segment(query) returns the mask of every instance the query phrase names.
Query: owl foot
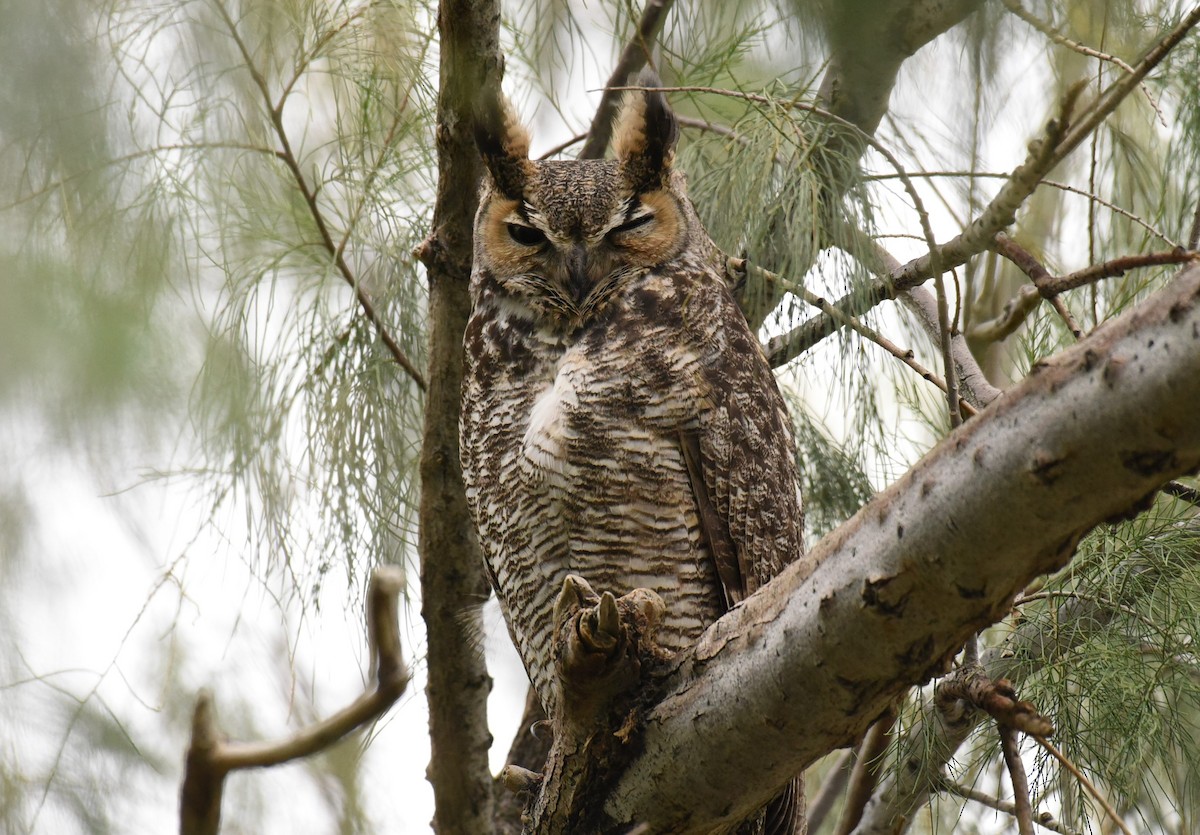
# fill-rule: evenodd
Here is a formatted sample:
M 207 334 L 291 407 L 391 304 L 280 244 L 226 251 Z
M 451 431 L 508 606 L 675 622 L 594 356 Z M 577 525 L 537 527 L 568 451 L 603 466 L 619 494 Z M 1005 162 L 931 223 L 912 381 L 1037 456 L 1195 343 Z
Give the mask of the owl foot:
M 553 647 L 559 679 L 562 706 L 570 720 L 587 722 L 617 696 L 635 684 L 640 676 L 642 663 L 647 654 L 658 651 L 651 638 L 666 609 L 662 599 L 650 589 L 636 589 L 618 599 L 610 592 L 597 593 L 587 581 L 576 575 L 567 575 L 553 611 L 558 632 Z
M 554 607 L 555 635 L 551 650 L 555 664 L 559 692 L 552 718 L 553 743 L 542 775 L 523 770 L 504 775 L 504 783 L 509 789 L 534 795 L 527 809 L 526 832 L 556 834 L 574 831 L 568 823 L 586 796 L 586 788 L 628 757 L 632 747 L 627 744 L 640 728 L 640 708 L 647 693 L 649 668 L 668 656 L 653 640 L 653 635 L 666 610 L 661 596 L 648 589 L 636 589 L 618 598 L 610 592 L 597 593 L 582 576 L 567 575 Z

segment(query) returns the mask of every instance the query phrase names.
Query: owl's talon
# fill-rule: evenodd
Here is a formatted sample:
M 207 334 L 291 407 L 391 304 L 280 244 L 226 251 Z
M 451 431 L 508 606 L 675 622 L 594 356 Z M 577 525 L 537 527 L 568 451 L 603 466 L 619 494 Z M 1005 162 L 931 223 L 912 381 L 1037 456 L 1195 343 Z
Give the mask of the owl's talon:
M 593 603 L 598 597 L 591 585 L 583 578 L 577 575 L 572 574 L 565 576 L 561 589 L 554 606 L 554 622 L 559 625 L 575 611 Z
M 617 646 L 622 636 L 620 618 L 616 599 L 611 593 L 606 591 L 602 595 L 598 604 L 579 620 L 580 637 L 588 650 L 610 654 Z

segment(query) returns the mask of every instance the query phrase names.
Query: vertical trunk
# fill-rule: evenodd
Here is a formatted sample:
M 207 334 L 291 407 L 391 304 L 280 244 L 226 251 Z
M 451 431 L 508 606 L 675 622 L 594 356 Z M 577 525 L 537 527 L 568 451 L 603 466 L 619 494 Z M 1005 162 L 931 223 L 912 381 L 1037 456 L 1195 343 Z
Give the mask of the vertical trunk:
M 501 71 L 498 43 L 499 10 L 494 0 L 449 0 L 440 4 L 438 21 L 441 45 L 437 135 L 439 178 L 432 233 L 419 253 L 428 271 L 430 336 L 427 403 L 421 464 L 420 553 L 423 613 L 428 633 L 428 696 L 432 757 L 428 773 L 435 792 L 435 830 L 442 833 L 491 833 L 493 804 L 487 756 L 491 741 L 486 719 L 486 701 L 491 685 L 482 653 L 477 613 L 489 590 L 465 501 L 459 458 L 458 425 L 463 353 L 462 339 L 469 311 L 472 223 L 481 168 L 469 129 L 474 103 L 487 78 L 495 79 Z

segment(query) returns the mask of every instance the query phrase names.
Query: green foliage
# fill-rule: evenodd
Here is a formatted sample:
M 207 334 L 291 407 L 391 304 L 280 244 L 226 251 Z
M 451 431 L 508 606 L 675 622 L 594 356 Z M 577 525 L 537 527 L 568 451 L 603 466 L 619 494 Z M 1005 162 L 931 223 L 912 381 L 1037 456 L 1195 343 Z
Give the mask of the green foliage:
M 326 584 L 356 589 L 370 566 L 412 559 L 424 394 L 384 341 L 385 332 L 415 369 L 426 368 L 426 277 L 411 253 L 428 234 L 435 183 L 436 9 L 432 2 L 217 0 L 61 1 L 0 5 L 0 417 L 35 457 L 83 456 L 98 469 L 132 454 L 147 462 L 135 477 L 123 471 L 105 484 L 162 480 L 192 489 L 208 525 L 281 601 L 312 607 Z M 873 243 L 894 249 L 901 260 L 926 251 L 914 201 L 894 163 L 812 110 L 830 46 L 819 24 L 832 4 L 807 2 L 713 3 L 680 0 L 668 19 L 655 60 L 666 84 L 730 89 L 669 94 L 685 123 L 680 156 L 698 212 L 722 250 L 778 273 L 781 283 L 751 283 L 742 296 L 764 338 L 784 333 L 816 314 L 795 293 L 800 286 L 831 300 L 862 291 L 872 280 Z M 1036 663 L 1020 689 L 1057 723 L 1061 747 L 1147 828 L 1175 820 L 1198 821 L 1200 577 L 1195 509 L 1162 499 L 1146 515 L 1089 536 L 1071 567 L 1021 603 L 1018 616 L 1067 648 Z M 1124 70 L 1061 43 L 1064 37 L 1132 63 L 1188 4 L 1025 3 L 1045 32 L 994 5 L 906 65 L 878 140 L 896 156 L 944 240 L 975 218 L 1073 80 L 1087 80 L 1085 101 Z M 1200 188 L 1200 41 L 1192 36 L 1022 208 L 1014 237 L 1054 273 L 1187 241 Z M 942 395 L 877 347 L 845 329 L 780 372 L 792 398 L 810 537 L 826 534 L 949 430 Z M 110 772 L 157 787 L 145 772 L 171 772 L 187 726 L 184 673 L 156 669 L 176 707 L 160 720 L 171 737 L 165 750 L 139 748 L 118 715 L 69 691 L 37 717 L 62 732 L 60 762 L 33 765 L 0 733 L 0 828 L 23 831 L 43 806 L 81 831 L 113 830 Z M 505 4 L 506 90 L 532 119 L 544 146 L 586 128 L 597 93 L 579 89 L 584 70 L 603 79 L 638 23 L 639 5 L 538 2 Z M 37 501 L 15 445 L 0 445 L 0 596 L 40 555 Z M 1043 303 L 1005 343 L 972 343 L 997 386 L 1020 378 L 1072 340 L 1062 320 Z M 1027 278 L 1009 262 L 984 254 L 947 279 L 963 332 L 996 316 Z M 1087 331 L 1172 280 L 1175 267 L 1138 270 L 1066 294 L 1063 302 Z M 1034 777 L 1039 800 L 1082 829 L 1099 819 L 1089 799 L 1044 756 Z M 898 310 L 885 305 L 862 318 L 910 348 L 925 366 L 943 373 L 936 346 Z M 354 752 L 342 751 L 320 765 L 339 786 L 345 832 L 363 829 Z M 994 736 L 982 734 L 956 767 L 983 783 L 999 774 Z M 0 688 L 40 677 L 24 668 L 17 644 L 0 646 Z M 948 800 L 928 814 L 950 832 L 975 826 Z M 0 629 L 20 635 L 12 599 L 2 600 Z M 0 722 L 11 728 L 28 718 L 0 709 Z M 1007 640 L 999 628 L 984 643 Z

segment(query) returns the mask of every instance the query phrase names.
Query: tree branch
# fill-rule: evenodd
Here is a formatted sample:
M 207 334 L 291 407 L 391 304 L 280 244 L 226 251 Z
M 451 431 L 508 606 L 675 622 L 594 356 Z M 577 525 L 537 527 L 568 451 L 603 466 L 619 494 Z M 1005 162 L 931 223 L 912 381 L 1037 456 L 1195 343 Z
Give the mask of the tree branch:
M 479 610 L 490 592 L 467 506 L 459 459 L 459 417 L 464 333 L 470 310 L 469 289 L 473 247 L 473 222 L 482 167 L 473 138 L 474 112 L 483 97 L 498 97 L 504 63 L 499 50 L 499 3 L 495 0 L 444 0 L 439 4 L 440 64 L 436 138 L 439 174 L 431 234 L 417 252 L 427 269 L 429 285 L 429 382 L 420 465 L 419 542 L 422 607 L 428 638 L 428 698 L 432 755 L 428 773 L 435 794 L 435 829 L 441 832 L 487 835 L 494 829 L 492 787 L 488 756 L 491 740 L 485 707 L 491 683 L 481 648 Z
M 619 105 L 620 92 L 615 89 L 626 82 L 646 65 L 650 58 L 654 43 L 662 29 L 666 15 L 675 0 L 647 0 L 633 37 L 625 47 L 608 81 L 588 132 L 586 141 L 579 155 L 581 159 L 597 159 L 604 156 L 612 133 L 612 122 Z
M 1200 252 L 1176 249 L 1171 251 L 1124 256 L 1090 266 L 1064 276 L 1052 277 L 1048 276 L 1037 282 L 1038 289 L 1044 297 L 1051 297 L 1106 278 L 1123 276 L 1128 270 L 1132 269 L 1173 264 L 1183 264 L 1200 260 Z
M 1033 835 L 1032 809 L 1030 803 L 1028 782 L 1019 750 L 1016 729 L 1002 724 L 998 726 L 1003 756 L 1010 775 L 1014 794 L 1014 807 L 1020 835 Z
M 1005 234 L 1000 233 L 995 236 L 993 244 L 994 251 L 1011 261 L 1027 275 L 1041 294 L 1041 283 L 1050 277 L 1049 273 L 1037 259 Z M 1063 301 L 1056 296 L 1047 296 L 1042 293 L 1042 298 L 1049 298 L 1056 311 L 1076 340 L 1082 337 L 1082 329 Z
M 224 778 L 233 770 L 268 767 L 309 756 L 326 749 L 350 733 L 376 720 L 388 710 L 406 689 L 410 677 L 403 660 L 399 635 L 398 596 L 403 586 L 400 570 L 380 568 L 373 573 L 368 592 L 367 621 L 368 632 L 374 652 L 375 686 L 342 711 L 283 740 L 253 743 L 223 741 L 216 724 L 212 695 L 207 689 L 199 694 L 193 716 L 192 741 L 187 754 L 180 806 L 181 835 L 216 835 L 220 826 L 220 810 Z
M 819 832 L 822 824 L 848 783 L 854 763 L 854 751 L 844 750 L 832 766 L 807 808 L 808 828 L 811 833 Z
M 300 167 L 300 163 L 291 146 L 289 136 L 283 122 L 283 110 L 292 83 L 301 75 L 299 71 L 285 89 L 278 102 L 274 102 L 266 79 L 253 61 L 248 48 L 223 3 L 217 1 L 215 5 L 240 53 L 244 63 L 263 99 L 272 127 L 281 147 L 277 154 L 289 171 L 316 227 L 322 247 L 328 254 L 338 272 L 353 291 L 361 309 L 394 360 L 408 375 L 420 389 L 425 390 L 427 386 L 424 376 L 409 359 L 382 322 L 371 299 L 345 260 L 343 249 L 337 245 L 325 218 L 325 214 L 317 200 L 317 191 L 310 186 Z
M 817 545 L 813 553 L 708 628 L 694 649 L 677 658 L 662 700 L 648 715 L 640 753 L 605 802 L 607 820 L 623 824 L 644 820 L 656 828 L 687 832 L 733 820 L 764 803 L 777 788 L 817 757 L 858 737 L 887 704 L 940 668 L 970 634 L 1001 617 L 1028 580 L 1066 564 L 1082 534 L 1104 520 L 1136 512 L 1164 481 L 1200 466 L 1200 423 L 1178 419 L 1200 396 L 1200 267 L 1193 267 L 1166 289 L 1051 361 L 945 440 L 909 473 Z M 804 692 L 806 709 L 797 712 L 787 696 Z
M 880 768 L 880 759 L 887 750 L 890 732 L 895 722 L 896 714 L 893 707 L 870 727 L 858 748 L 854 765 L 851 773 L 843 815 L 835 831 L 835 835 L 846 835 L 851 832 L 861 818 L 862 812 L 873 793 Z
M 995 810 L 1016 817 L 1017 810 L 1014 804 L 993 797 L 973 789 L 945 780 L 940 784 L 940 788 L 946 792 L 968 800 L 972 800 Z M 1062 835 L 1080 835 L 1060 824 L 1048 811 L 1033 816 L 1033 822 L 1044 828 Z

